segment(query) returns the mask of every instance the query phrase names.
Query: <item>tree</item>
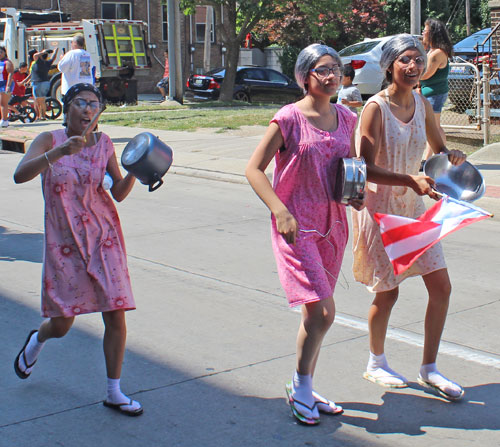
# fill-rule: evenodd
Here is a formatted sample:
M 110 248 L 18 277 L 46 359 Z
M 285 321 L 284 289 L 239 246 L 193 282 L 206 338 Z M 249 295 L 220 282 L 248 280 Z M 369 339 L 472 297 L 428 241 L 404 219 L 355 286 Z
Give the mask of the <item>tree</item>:
M 216 30 L 222 37 L 223 43 L 227 50 L 226 57 L 226 70 L 220 93 L 219 100 L 224 101 L 228 101 L 232 100 L 240 47 L 242 46 L 246 36 L 263 17 L 266 17 L 273 12 L 273 1 L 269 0 L 263 0 L 259 1 L 251 0 L 181 0 L 181 8 L 187 14 L 192 13 L 196 5 L 209 5 L 214 7 L 216 19 Z M 221 15 L 221 10 L 220 6 L 223 6 L 225 15 L 223 21 Z

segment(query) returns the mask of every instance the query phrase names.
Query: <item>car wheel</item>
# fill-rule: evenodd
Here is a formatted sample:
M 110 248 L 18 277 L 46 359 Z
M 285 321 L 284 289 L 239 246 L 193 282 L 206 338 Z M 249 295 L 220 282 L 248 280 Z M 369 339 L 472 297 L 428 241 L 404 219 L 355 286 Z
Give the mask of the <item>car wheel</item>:
M 234 100 L 246 102 L 250 102 L 250 98 L 248 94 L 243 91 L 238 91 L 233 95 Z

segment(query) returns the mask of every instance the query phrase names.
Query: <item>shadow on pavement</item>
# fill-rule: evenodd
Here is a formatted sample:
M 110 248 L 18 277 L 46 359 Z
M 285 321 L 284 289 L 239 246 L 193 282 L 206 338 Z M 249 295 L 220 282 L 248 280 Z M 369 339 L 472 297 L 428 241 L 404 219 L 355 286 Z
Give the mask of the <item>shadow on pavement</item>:
M 402 392 L 386 392 L 382 397 L 383 403 L 379 405 L 355 402 L 346 402 L 342 403 L 348 415 L 344 414 L 342 419 L 345 423 L 365 428 L 368 433 L 387 434 L 401 433 L 408 435 L 422 435 L 426 433 L 424 427 L 431 427 L 468 430 L 500 430 L 500 421 L 497 410 L 500 398 L 500 383 L 490 383 L 466 388 L 463 401 L 456 403 L 452 403 L 432 394 L 422 395 L 415 395 Z M 370 413 L 370 417 L 353 416 L 348 413 L 352 411 Z M 418 384 L 410 382 L 410 387 L 424 391 Z
M 122 390 L 143 404 L 144 414 L 137 418 L 128 418 L 102 406 L 105 390 L 105 370 L 102 349 L 102 332 L 95 329 L 102 325 L 98 314 L 79 316 L 67 336 L 59 340 L 50 340 L 46 345 L 30 377 L 26 380 L 19 380 L 13 371 L 13 361 L 30 329 L 38 327 L 41 319 L 36 311 L 18 303 L 0 288 L 0 330 L 5 341 L 0 346 L 0 375 L 3 389 L 0 404 L 0 437 L 2 446 L 18 446 L 45 447 L 49 445 L 88 446 L 222 446 L 314 446 L 319 438 L 327 440 L 329 446 L 357 447 L 366 446 L 366 439 L 357 438 L 355 434 L 338 432 L 345 420 L 344 416 L 331 417 L 325 416 L 318 427 L 308 427 L 297 424 L 285 402 L 284 393 L 282 398 L 267 398 L 245 395 L 245 384 L 257 379 L 259 368 L 236 368 L 224 371 L 208 371 L 201 375 L 177 368 L 164 353 L 152 360 L 156 346 L 145 355 L 127 348 L 122 377 Z M 157 343 L 164 346 L 165 341 L 159 328 Z M 374 441 L 371 446 L 384 445 Z M 130 334 L 129 340 L 138 335 Z
M 43 259 L 43 233 L 21 233 L 10 231 L 6 228 L 0 225 L 0 261 L 18 261 L 22 260 L 30 262 L 41 263 Z

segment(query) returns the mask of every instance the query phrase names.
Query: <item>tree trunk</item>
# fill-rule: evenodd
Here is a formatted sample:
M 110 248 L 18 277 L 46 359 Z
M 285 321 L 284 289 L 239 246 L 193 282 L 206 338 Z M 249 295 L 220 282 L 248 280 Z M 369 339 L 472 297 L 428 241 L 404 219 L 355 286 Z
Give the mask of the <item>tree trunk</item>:
M 236 77 L 236 71 L 238 63 L 239 56 L 240 46 L 239 42 L 233 42 L 227 43 L 226 44 L 227 51 L 226 56 L 226 64 L 225 68 L 226 70 L 224 80 L 222 84 L 219 99 L 221 101 L 230 101 L 233 99 L 233 95 L 234 85 Z

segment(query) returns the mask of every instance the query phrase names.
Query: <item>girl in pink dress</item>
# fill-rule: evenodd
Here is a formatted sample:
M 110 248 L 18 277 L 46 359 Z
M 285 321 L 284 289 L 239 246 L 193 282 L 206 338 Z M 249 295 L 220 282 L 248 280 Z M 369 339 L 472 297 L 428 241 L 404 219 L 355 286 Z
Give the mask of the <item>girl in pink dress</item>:
M 314 44 L 302 50 L 298 57 L 295 68 L 295 76 L 306 96 L 296 103 L 285 106 L 273 118 L 265 135 L 249 161 L 246 172 L 250 184 L 272 213 L 272 244 L 277 264 L 279 276 L 290 306 L 302 305 L 302 316 L 297 339 L 297 360 L 295 376 L 286 388 L 293 415 L 301 422 L 312 425 L 319 423 L 319 411 L 334 414 L 342 413 L 342 408 L 313 391 L 312 380 L 322 340 L 334 320 L 335 310 L 333 294 L 348 237 L 348 230 L 345 206 L 335 202 L 332 196 L 339 159 L 354 156 L 353 134 L 357 116 L 342 105 L 330 104 L 330 98 L 336 93 L 342 74 L 342 63 L 336 51 L 326 45 Z M 276 164 L 272 187 L 264 171 L 274 156 Z M 356 200 L 351 203 L 359 209 L 362 205 L 362 200 Z
M 104 350 L 108 380 L 108 393 L 103 405 L 135 417 L 143 412 L 141 405 L 124 395 L 120 389 L 120 378 L 126 339 L 125 311 L 135 309 L 128 271 L 124 241 L 117 212 L 110 195 L 101 187 L 104 176 L 107 171 L 114 181 L 110 192 L 117 201 L 123 200 L 130 192 L 136 179 L 129 173 L 122 179 L 110 137 L 102 133 L 89 133 L 87 139 L 81 136 L 93 117 L 100 111 L 102 100 L 99 90 L 89 84 L 77 84 L 68 90 L 64 98 L 64 110 L 68 128 L 40 134 L 33 142 L 17 168 L 14 177 L 16 183 L 26 182 L 41 174 L 43 195 L 45 203 L 45 225 L 44 258 L 42 278 L 42 316 L 47 317 L 38 330 L 32 330 L 14 362 L 15 373 L 22 379 L 28 378 L 46 340 L 63 337 L 69 331 L 76 315 L 101 311 L 105 325 Z

